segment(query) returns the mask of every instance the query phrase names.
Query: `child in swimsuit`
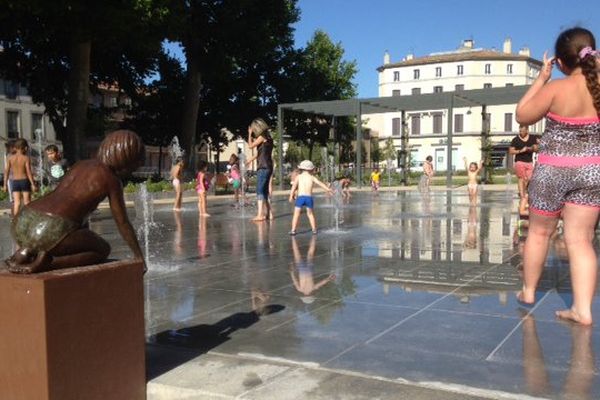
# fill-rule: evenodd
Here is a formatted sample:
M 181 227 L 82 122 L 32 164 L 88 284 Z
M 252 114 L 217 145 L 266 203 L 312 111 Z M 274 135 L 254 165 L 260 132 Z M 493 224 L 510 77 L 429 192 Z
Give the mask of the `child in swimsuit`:
M 27 154 L 28 148 L 28 142 L 24 139 L 20 138 L 15 141 L 13 146 L 15 152 L 8 157 L 4 173 L 4 191 L 8 190 L 8 178 L 12 172 L 12 179 L 10 183 L 11 190 L 13 194 L 14 202 L 12 212 L 14 217 L 17 215 L 22 205 L 26 205 L 30 203 L 31 199 L 31 192 L 38 190 L 32 176 L 30 159 Z
M 239 167 L 239 160 L 237 154 L 232 154 L 229 160 L 230 170 L 229 168 L 228 177 L 234 191 L 234 203 L 237 207 L 239 204 L 239 197 L 241 192 L 241 188 L 242 182 L 241 175 Z
M 201 161 L 199 165 L 199 171 L 197 175 L 197 183 L 196 190 L 198 194 L 199 200 L 199 215 L 207 217 L 211 216 L 207 213 L 207 192 L 210 186 L 210 182 L 208 178 L 206 173 L 208 165 L 205 161 Z
M 183 190 L 181 182 L 182 177 L 185 164 L 184 163 L 183 159 L 180 157 L 176 159 L 176 163 L 173 166 L 170 174 L 172 179 L 172 183 L 175 191 L 175 200 L 173 208 L 174 211 L 180 211 L 182 206 L 182 196 Z
M 529 188 L 529 230 L 524 252 L 524 276 L 523 289 L 517 296 L 519 301 L 529 304 L 535 303 L 535 291 L 543 270 L 550 239 L 562 214 L 564 225 L 564 237 L 568 252 L 573 290 L 573 303 L 570 309 L 557 312 L 557 316 L 587 325 L 592 323 L 591 306 L 597 279 L 597 259 L 592 243 L 600 211 L 600 86 L 598 72 L 600 68 L 599 54 L 595 49 L 595 40 L 591 32 L 582 28 L 571 28 L 560 34 L 555 45 L 555 57 L 549 58 L 544 54 L 542 68 L 537 78 L 517 105 L 516 117 L 519 124 L 532 124 L 546 116 L 546 128 L 539 145 L 539 156 Z M 548 82 L 551 76 L 553 65 L 557 65 L 566 78 Z
M 484 161 L 480 161 L 478 165 L 476 162 L 471 162 L 469 165 L 466 157 L 463 158 L 465 165 L 465 169 L 467 170 L 468 178 L 467 189 L 468 187 L 469 199 L 471 204 L 477 204 L 478 180 L 478 175 L 482 168 L 483 162 Z
M 377 192 L 380 186 L 380 177 L 381 173 L 378 168 L 374 168 L 376 169 L 371 173 L 370 178 L 372 190 L 375 192 Z
M 297 190 L 297 197 L 295 201 L 295 205 L 290 235 L 295 235 L 301 211 L 303 207 L 306 207 L 306 211 L 313 234 L 317 233 L 316 221 L 312 210 L 314 205 L 313 201 L 312 192 L 314 184 L 316 184 L 323 188 L 329 195 L 333 194 L 333 191 L 318 179 L 311 174 L 314 170 L 314 166 L 312 162 L 308 160 L 303 160 L 298 167 L 302 171 L 293 182 L 290 192 L 289 199 L 290 204 L 293 200 Z

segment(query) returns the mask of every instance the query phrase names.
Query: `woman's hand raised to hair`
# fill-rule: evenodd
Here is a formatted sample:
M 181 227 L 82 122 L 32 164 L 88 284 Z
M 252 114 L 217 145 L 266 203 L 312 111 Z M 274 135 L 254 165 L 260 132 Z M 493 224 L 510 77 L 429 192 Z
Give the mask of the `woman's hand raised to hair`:
M 545 84 L 550 78 L 552 73 L 553 65 L 555 61 L 555 57 L 548 58 L 547 55 L 547 51 L 545 51 L 543 57 L 543 62 L 542 67 L 538 76 L 538 79 L 542 80 Z

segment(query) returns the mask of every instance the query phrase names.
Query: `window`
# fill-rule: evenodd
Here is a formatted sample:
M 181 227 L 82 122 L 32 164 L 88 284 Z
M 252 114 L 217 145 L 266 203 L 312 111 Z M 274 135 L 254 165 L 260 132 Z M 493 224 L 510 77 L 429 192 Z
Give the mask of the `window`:
M 7 127 L 7 135 L 9 139 L 15 139 L 20 137 L 20 130 L 19 111 L 6 111 Z
M 442 114 L 440 113 L 434 113 L 433 116 L 433 133 L 436 134 L 441 134 L 442 132 Z
M 458 65 L 457 68 L 457 75 L 463 75 L 464 71 L 463 65 Z
M 513 114 L 511 113 L 505 113 L 504 116 L 504 131 L 507 132 L 511 132 L 512 130 Z
M 110 97 L 109 98 L 109 107 L 117 107 L 117 98 L 112 96 Z
M 442 68 L 440 67 L 436 67 L 435 72 L 435 76 L 437 77 L 441 77 L 442 75 Z
M 413 78 L 416 80 L 420 79 L 420 71 L 419 69 L 415 69 L 414 71 L 413 69 Z
M 506 85 L 504 86 L 508 87 L 512 87 L 515 85 L 512 83 L 506 83 Z
M 507 64 L 507 71 L 506 69 L 507 74 L 513 74 L 513 64 Z
M 392 90 L 392 96 L 399 96 L 401 95 L 401 91 L 397 89 L 396 90 Z
M 421 94 L 421 89 L 419 88 L 413 88 L 411 92 L 413 96 L 414 95 L 418 95 Z
M 454 117 L 454 132 L 457 133 L 462 133 L 464 130 L 463 125 L 464 127 L 463 120 L 463 114 L 455 114 Z
M 400 81 L 400 72 L 398 71 L 394 71 L 393 76 L 393 80 L 396 81 Z
M 19 89 L 19 85 L 17 83 L 5 80 L 4 83 L 4 89 L 5 95 L 7 99 L 11 99 L 13 100 L 17 98 Z
M 414 135 L 420 135 L 420 116 L 415 114 L 411 116 L 411 134 Z
M 485 64 L 484 71 L 485 69 L 485 74 L 491 74 L 491 64 L 487 63 L 489 64 Z
M 441 86 L 434 86 L 433 91 L 435 93 L 442 93 L 443 91 L 443 87 Z
M 392 136 L 400 136 L 401 132 L 401 118 L 393 118 L 392 121 Z
M 455 91 L 463 91 L 464 89 L 464 84 L 459 84 L 455 85 Z
M 488 89 L 492 88 L 492 84 L 490 83 L 484 83 L 483 87 L 484 89 Z
M 31 116 L 31 130 L 32 128 L 31 137 L 35 140 L 36 140 L 40 138 L 44 139 L 45 137 L 45 133 L 43 127 L 43 114 L 39 113 L 32 113 Z

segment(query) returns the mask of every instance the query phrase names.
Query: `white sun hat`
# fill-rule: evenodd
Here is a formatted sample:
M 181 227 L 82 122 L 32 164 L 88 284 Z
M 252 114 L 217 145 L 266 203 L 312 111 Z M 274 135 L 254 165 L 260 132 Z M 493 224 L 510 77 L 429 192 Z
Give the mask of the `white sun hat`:
M 298 167 L 299 169 L 304 170 L 310 171 L 315 169 L 315 167 L 313 163 L 309 160 L 305 160 L 301 162 Z

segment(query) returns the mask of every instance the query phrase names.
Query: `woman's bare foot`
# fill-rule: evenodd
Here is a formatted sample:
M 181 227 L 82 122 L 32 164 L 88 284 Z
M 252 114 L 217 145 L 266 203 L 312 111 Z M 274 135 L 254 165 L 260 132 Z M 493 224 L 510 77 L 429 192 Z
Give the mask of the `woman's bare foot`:
M 560 311 L 556 311 L 556 316 L 561 319 L 569 320 L 582 325 L 592 325 L 593 324 L 591 313 L 584 316 L 572 308 L 573 309 L 564 310 Z
M 254 222 L 260 222 L 265 221 L 266 218 L 262 216 L 258 216 L 254 218 L 251 220 Z
M 181 208 L 173 208 L 173 211 L 181 211 Z
M 532 292 L 523 288 L 523 290 L 518 292 L 516 296 L 518 302 L 529 305 L 533 305 L 535 302 L 535 291 Z
M 201 213 L 200 216 L 208 217 L 212 216 L 210 214 L 206 213 Z

